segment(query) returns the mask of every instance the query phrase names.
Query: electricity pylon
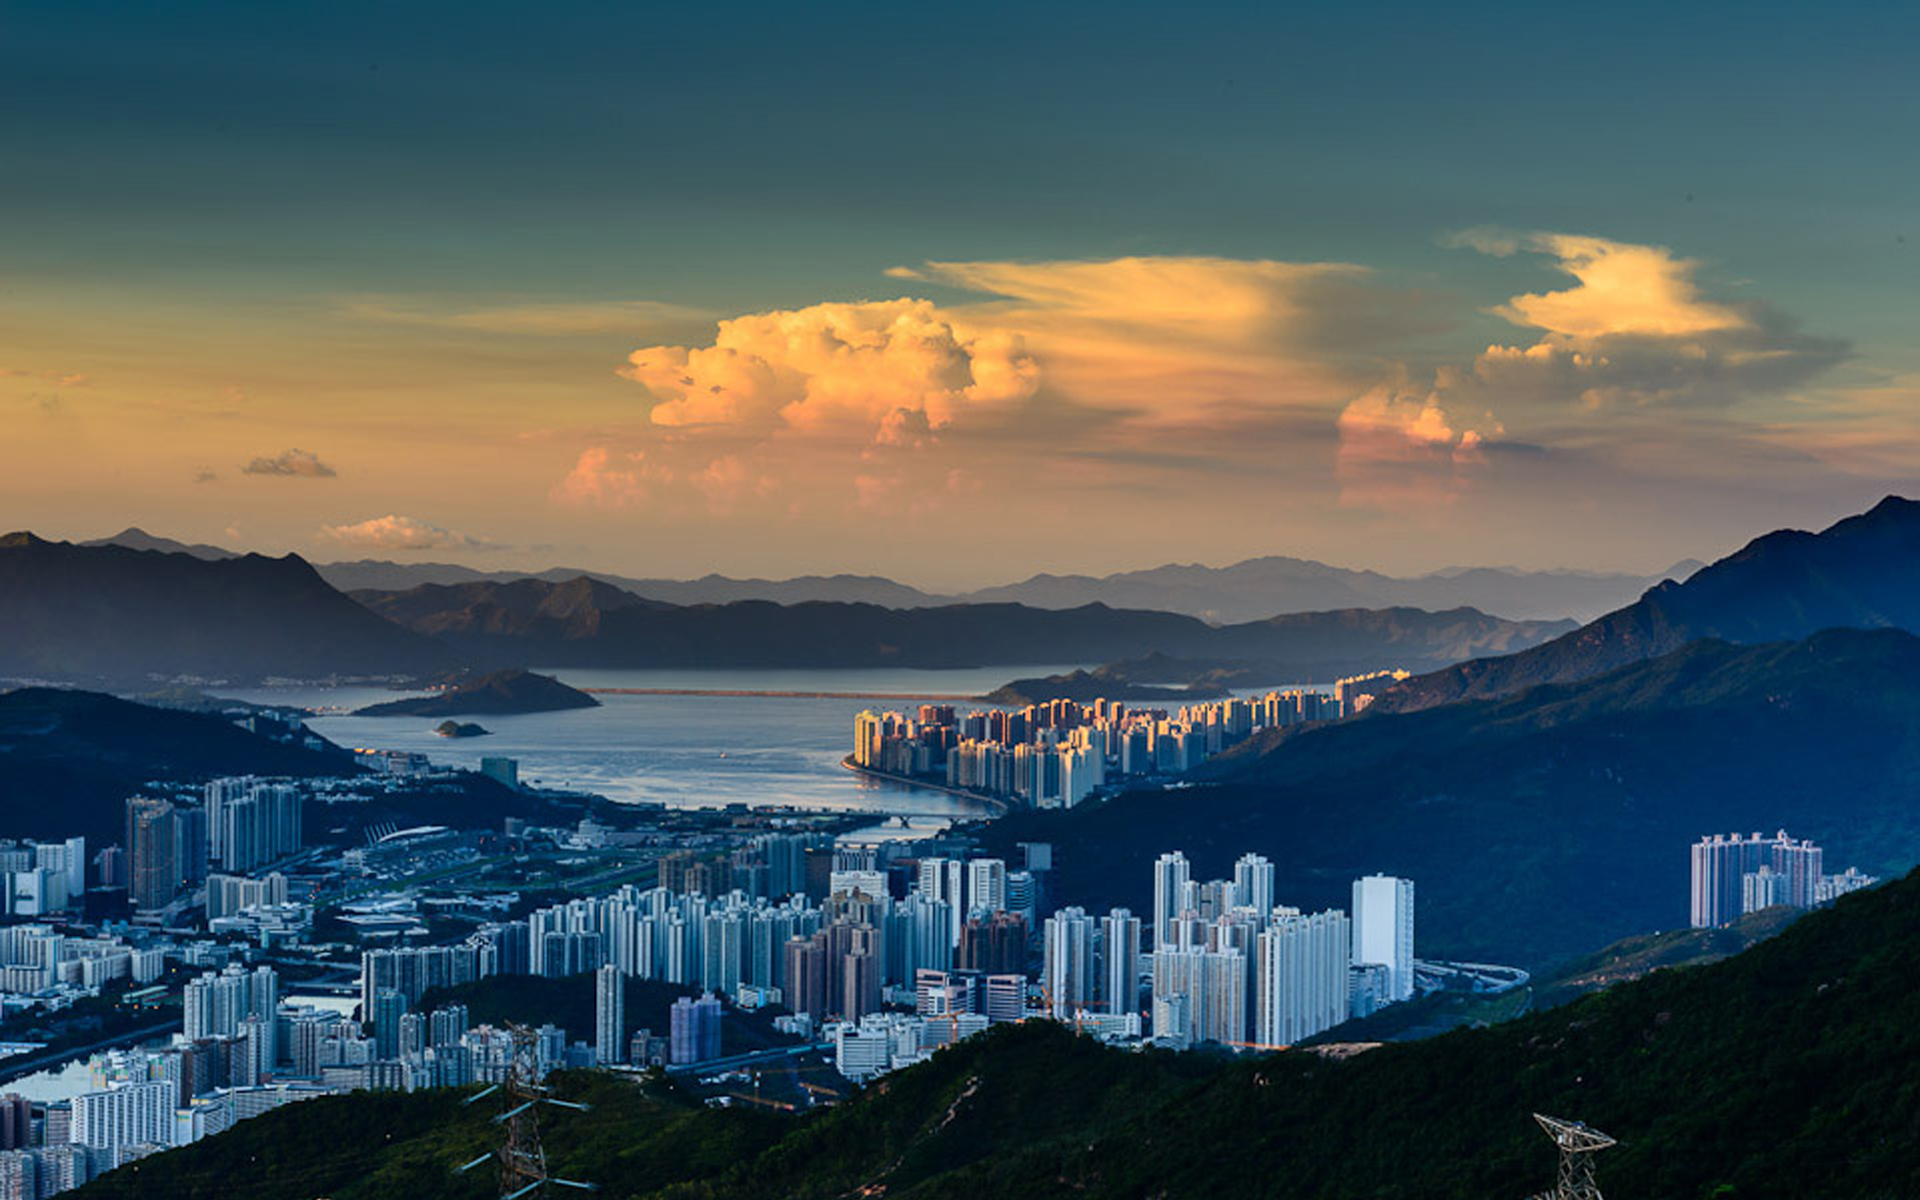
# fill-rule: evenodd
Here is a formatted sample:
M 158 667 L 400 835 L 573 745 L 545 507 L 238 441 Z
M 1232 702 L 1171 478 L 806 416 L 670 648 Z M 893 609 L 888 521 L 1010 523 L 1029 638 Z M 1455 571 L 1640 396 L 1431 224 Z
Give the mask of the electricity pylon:
M 493 1121 L 506 1127 L 503 1145 L 459 1167 L 461 1173 L 491 1161 L 497 1162 L 500 1200 L 517 1200 L 546 1194 L 547 1185 L 592 1191 L 599 1185 L 549 1176 L 538 1127 L 539 1106 L 545 1104 L 587 1112 L 586 1105 L 555 1099 L 540 1079 L 537 1032 L 521 1024 L 508 1024 L 513 1050 L 506 1080 L 468 1098 L 464 1103 L 471 1104 L 499 1090 L 505 1107 Z
M 1615 1139 L 1577 1121 L 1567 1121 L 1535 1113 L 1534 1118 L 1555 1143 L 1560 1152 L 1556 1190 L 1539 1195 L 1533 1200 L 1603 1200 L 1595 1181 L 1593 1156 L 1599 1151 L 1615 1145 Z

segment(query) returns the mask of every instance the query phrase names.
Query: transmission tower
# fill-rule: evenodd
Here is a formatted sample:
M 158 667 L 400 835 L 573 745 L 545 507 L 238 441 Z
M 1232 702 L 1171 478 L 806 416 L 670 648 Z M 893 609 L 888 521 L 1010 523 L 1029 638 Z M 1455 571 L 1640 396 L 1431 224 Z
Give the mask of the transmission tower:
M 492 1161 L 497 1164 L 499 1195 L 503 1200 L 515 1200 L 548 1195 L 548 1185 L 590 1191 L 598 1189 L 596 1184 L 564 1179 L 549 1175 L 538 1128 L 538 1115 L 541 1104 L 586 1111 L 589 1106 L 555 1099 L 541 1080 L 537 1032 L 523 1025 L 509 1024 L 507 1028 L 513 1045 L 506 1081 L 489 1087 L 464 1101 L 470 1105 L 498 1091 L 502 1095 L 503 1109 L 493 1120 L 505 1128 L 502 1146 L 457 1168 L 462 1173 Z
M 1534 1118 L 1559 1148 L 1557 1187 L 1551 1192 L 1538 1195 L 1532 1200 L 1603 1200 L 1595 1179 L 1593 1158 L 1596 1153 L 1616 1144 L 1615 1139 L 1577 1121 L 1567 1121 L 1535 1113 Z

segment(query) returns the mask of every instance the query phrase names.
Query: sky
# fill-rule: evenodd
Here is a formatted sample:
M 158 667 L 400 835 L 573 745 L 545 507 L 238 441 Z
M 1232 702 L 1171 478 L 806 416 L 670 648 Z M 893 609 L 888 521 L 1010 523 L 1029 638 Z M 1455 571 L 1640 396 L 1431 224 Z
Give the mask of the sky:
M 1481 564 L 1654 571 L 1684 557 L 1712 558 L 1775 526 L 1818 527 L 1912 485 L 1920 464 L 1920 219 L 1920 78 L 1910 68 L 1920 10 L 1882 5 L 869 5 L 54 3 L 0 1 L 0 525 L 77 539 L 136 525 L 166 536 L 313 558 L 459 561 L 500 570 L 567 564 L 639 575 L 875 573 L 937 587 L 1280 553 L 1402 573 Z

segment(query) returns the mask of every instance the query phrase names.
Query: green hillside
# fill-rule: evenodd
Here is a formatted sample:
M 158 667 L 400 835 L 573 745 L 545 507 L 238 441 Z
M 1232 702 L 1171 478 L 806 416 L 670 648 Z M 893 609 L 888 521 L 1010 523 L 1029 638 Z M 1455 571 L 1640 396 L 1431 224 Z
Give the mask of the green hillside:
M 1753 646 L 1706 642 L 1581 683 L 1543 686 L 1504 700 L 1454 704 L 1414 713 L 1376 715 L 1264 737 L 1206 764 L 1195 787 L 1131 794 L 1065 811 L 1018 812 L 987 827 L 989 848 L 1016 858 L 1020 841 L 1054 843 L 1057 902 L 1150 911 L 1151 864 L 1162 851 L 1182 850 L 1199 878 L 1228 875 L 1235 857 L 1252 850 L 1275 861 L 1280 899 L 1304 907 L 1348 906 L 1352 879 L 1379 870 L 1417 881 L 1419 948 L 1428 957 L 1514 963 L 1538 970 L 1628 936 L 1686 925 L 1689 844 L 1706 833 L 1784 829 L 1823 844 L 1830 872 L 1852 864 L 1886 877 L 1920 862 L 1920 810 L 1912 790 L 1920 774 L 1920 639 L 1900 631 L 1829 630 L 1802 642 Z
M 1818 1196 L 1831 1200 L 1920 1195 L 1920 877 L 1909 877 L 1810 915 L 1742 954 L 1709 966 L 1667 970 L 1506 1024 L 1332 1058 L 1305 1051 L 1245 1060 L 1109 1050 L 1046 1021 L 1002 1027 L 883 1080 L 844 1106 L 801 1118 L 695 1108 L 660 1084 L 634 1085 L 592 1074 L 561 1077 L 560 1094 L 595 1104 L 591 1114 L 556 1113 L 544 1126 L 555 1171 L 600 1183 L 607 1197 L 810 1200 L 856 1194 L 896 1197 L 1240 1197 L 1517 1200 L 1551 1183 L 1554 1153 L 1528 1116 L 1536 1111 L 1586 1120 L 1622 1142 L 1601 1157 L 1601 1183 L 1611 1196 L 1654 1198 Z M 81 1197 L 477 1197 L 489 1194 L 487 1181 L 453 1177 L 450 1166 L 482 1152 L 493 1134 L 483 1103 L 464 1110 L 446 1093 L 327 1099 L 246 1122 L 227 1134 L 132 1165 L 76 1194 Z

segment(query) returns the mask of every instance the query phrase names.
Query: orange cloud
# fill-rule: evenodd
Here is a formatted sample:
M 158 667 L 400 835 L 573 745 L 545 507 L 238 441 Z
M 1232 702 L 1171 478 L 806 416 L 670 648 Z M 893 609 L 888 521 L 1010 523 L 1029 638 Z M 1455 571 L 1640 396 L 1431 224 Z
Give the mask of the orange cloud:
M 926 300 L 901 299 L 881 302 L 825 303 L 802 309 L 748 315 L 721 321 L 711 347 L 656 346 L 635 351 L 621 374 L 646 386 L 658 399 L 650 414 L 654 424 L 698 430 L 722 427 L 768 435 L 785 429 L 814 433 L 849 432 L 863 441 L 872 438 L 889 414 L 899 410 L 924 414 L 930 428 L 945 428 L 970 410 L 1013 405 L 1032 396 L 1039 370 L 1017 336 L 1004 330 L 972 330 Z
M 318 537 L 324 541 L 364 549 L 408 552 L 439 549 L 483 550 L 504 548 L 486 540 L 465 535 L 397 513 L 355 523 L 321 527 Z
M 1388 385 L 1374 388 L 1348 405 L 1337 420 L 1340 439 L 1335 463 L 1343 504 L 1381 508 L 1431 505 L 1452 502 L 1466 486 L 1472 472 L 1485 465 L 1482 431 L 1464 428 L 1444 409 L 1440 393 L 1406 394 Z M 1497 436 L 1501 430 L 1495 424 L 1486 433 Z
M 1558 259 L 1557 268 L 1579 281 L 1575 287 L 1561 291 L 1516 296 L 1492 311 L 1514 323 L 1581 341 L 1623 334 L 1670 338 L 1742 329 L 1749 323 L 1736 309 L 1702 300 L 1692 276 L 1701 264 L 1696 260 L 1680 258 L 1664 247 L 1622 243 L 1596 237 L 1544 233 L 1531 236 L 1526 247 Z
M 644 451 L 616 455 L 606 447 L 591 447 L 582 451 L 574 467 L 550 492 L 550 499 L 557 504 L 580 507 L 624 508 L 648 499 L 652 484 L 670 482 L 674 475 L 670 470 L 647 462 Z

